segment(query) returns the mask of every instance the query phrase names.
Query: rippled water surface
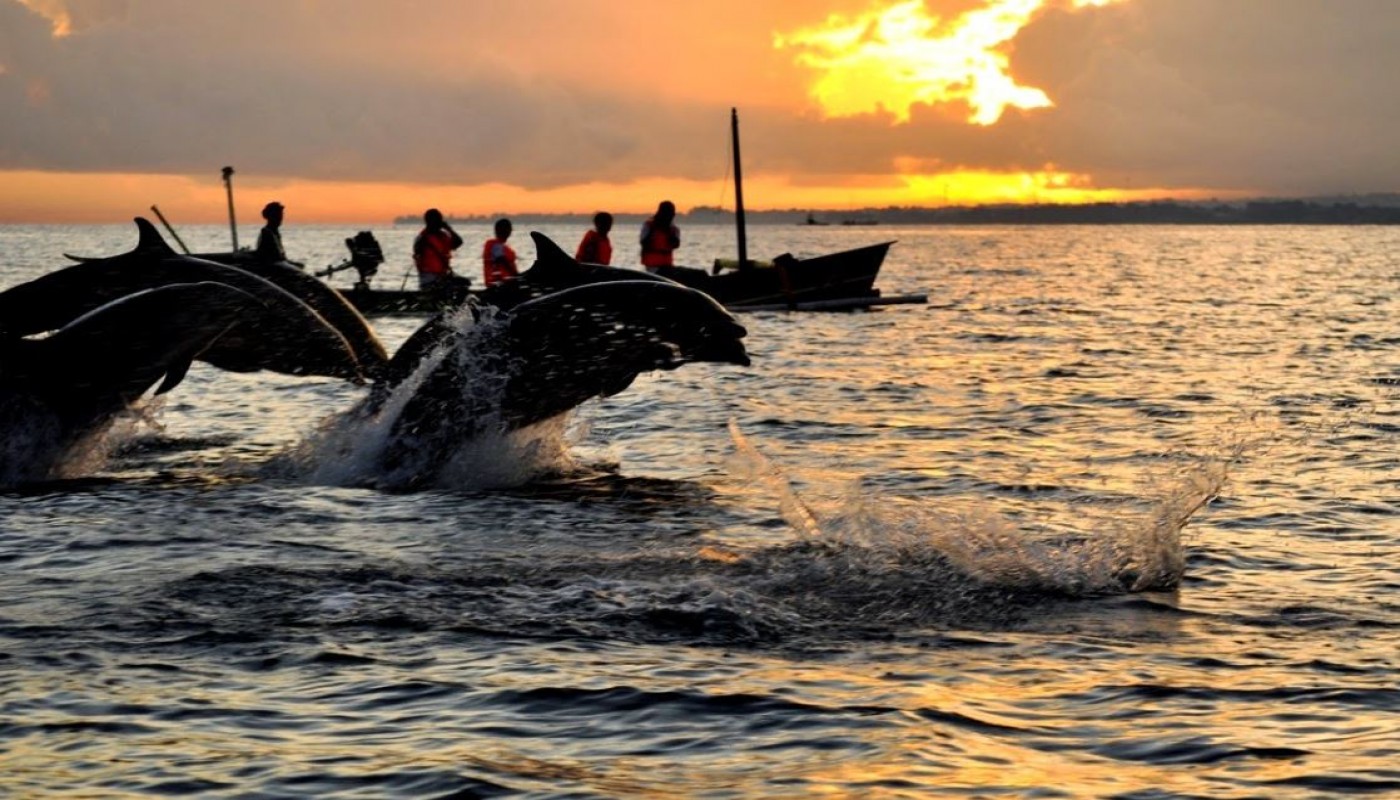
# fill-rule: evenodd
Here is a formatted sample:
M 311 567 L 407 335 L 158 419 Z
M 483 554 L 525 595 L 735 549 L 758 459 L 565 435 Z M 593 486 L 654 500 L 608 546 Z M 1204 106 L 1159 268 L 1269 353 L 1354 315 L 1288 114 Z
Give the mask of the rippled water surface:
M 72 464 L 64 481 L 0 494 L 0 795 L 26 797 L 902 796 L 1295 798 L 1400 792 L 1400 230 L 1385 228 L 755 228 L 750 253 L 807 255 L 895 238 L 880 284 L 886 293 L 927 292 L 930 302 L 858 314 L 745 314 L 753 367 L 697 365 L 639 379 L 628 391 L 508 442 L 483 442 L 440 487 L 406 494 L 365 488 L 315 445 L 318 426 L 364 391 L 328 380 L 220 373 L 198 364 L 183 384 Z M 62 253 L 111 254 L 134 244 L 134 227 L 0 227 L 0 288 L 63 265 Z M 339 259 L 350 229 L 289 225 L 287 249 L 315 266 Z M 691 264 L 727 254 L 730 230 L 692 226 L 684 231 Z M 193 249 L 222 249 L 227 230 L 214 225 L 181 231 Z M 413 332 L 412 318 L 375 320 L 391 348 Z M 412 229 L 376 229 L 388 254 L 407 254 Z M 396 288 L 407 258 L 390 257 L 379 284 Z M 571 248 L 581 230 L 548 230 Z

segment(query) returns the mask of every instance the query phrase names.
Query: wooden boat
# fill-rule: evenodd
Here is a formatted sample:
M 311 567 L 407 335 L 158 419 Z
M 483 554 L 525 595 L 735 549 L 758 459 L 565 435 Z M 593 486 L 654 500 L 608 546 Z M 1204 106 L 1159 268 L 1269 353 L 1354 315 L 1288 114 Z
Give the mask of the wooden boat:
M 783 254 L 765 262 L 748 259 L 737 110 L 731 109 L 731 128 L 735 185 L 737 260 L 718 259 L 710 270 L 681 266 L 659 268 L 657 273 L 709 294 L 731 310 L 846 310 L 885 305 L 927 302 L 925 294 L 911 294 L 883 297 L 874 285 L 892 241 L 806 258 Z M 336 289 L 366 316 L 427 314 L 460 303 L 464 297 L 477 291 L 476 287 L 451 294 L 406 290 L 372 289 L 370 283 L 384 259 L 381 248 L 370 232 L 365 231 L 345 240 L 351 257 L 314 274 L 323 279 L 353 267 L 360 277 L 353 287 Z M 206 258 L 231 263 L 252 255 L 237 249 L 230 178 L 233 169 L 226 167 L 223 176 L 229 192 L 230 224 L 235 247 L 234 253 L 202 254 Z M 819 224 L 809 214 L 809 224 Z
M 873 285 L 890 243 L 882 243 L 810 259 L 778 258 L 769 266 L 753 266 L 746 272 L 727 270 L 715 275 L 700 269 L 681 267 L 661 268 L 659 274 L 709 294 L 731 310 L 840 310 L 925 301 L 923 295 L 901 295 L 885 299 Z M 431 313 L 456 304 L 461 299 L 411 290 L 402 291 L 373 289 L 363 281 L 352 287 L 336 289 L 365 316 L 409 315 Z
M 738 257 L 734 262 L 717 261 L 711 271 L 685 267 L 658 268 L 657 273 L 709 294 L 731 309 L 786 307 L 791 309 L 812 310 L 832 308 L 856 308 L 882 304 L 879 291 L 874 284 L 892 241 L 809 258 L 797 258 L 789 254 L 780 255 L 770 261 L 753 261 L 748 258 L 742 179 L 742 168 L 737 109 L 731 109 L 731 130 L 735 184 L 735 216 Z M 920 294 L 901 297 L 900 302 L 924 302 Z M 808 224 L 818 224 L 809 213 Z
M 722 261 L 710 272 L 695 268 L 681 267 L 657 268 L 656 273 L 707 293 L 729 308 L 782 304 L 786 305 L 844 299 L 875 299 L 881 295 L 874 284 L 892 241 L 805 259 L 785 254 L 767 262 L 749 262 L 745 268 Z
M 337 288 L 337 291 L 366 316 L 399 316 L 432 314 L 447 308 L 460 304 L 460 299 L 416 290 L 384 290 L 372 289 L 358 284 L 349 288 Z
M 834 310 L 923 301 L 922 297 L 883 298 L 873 285 L 890 244 L 886 242 L 808 259 L 781 256 L 771 262 L 754 264 L 742 271 L 722 262 L 717 273 L 689 267 L 660 268 L 657 273 L 707 293 L 732 310 L 787 308 L 798 310 Z M 404 315 L 432 313 L 460 302 L 463 295 L 450 296 L 413 290 L 386 290 L 370 288 L 369 276 L 362 271 L 360 280 L 353 287 L 337 289 L 349 302 L 367 316 Z M 363 255 L 353 257 L 338 269 L 350 268 L 357 260 L 364 265 Z M 337 267 L 317 275 L 327 276 Z

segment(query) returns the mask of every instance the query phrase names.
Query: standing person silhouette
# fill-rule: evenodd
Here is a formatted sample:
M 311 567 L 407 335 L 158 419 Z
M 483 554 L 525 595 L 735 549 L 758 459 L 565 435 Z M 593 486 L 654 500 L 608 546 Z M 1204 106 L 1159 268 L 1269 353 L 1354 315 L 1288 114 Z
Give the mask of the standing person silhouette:
M 415 238 L 413 245 L 413 260 L 418 273 L 420 291 L 449 294 L 459 290 L 464 292 L 469 285 L 469 279 L 455 275 L 451 267 L 452 254 L 463 244 L 463 240 L 452 228 L 438 209 L 431 208 L 424 212 L 424 227 Z
M 673 251 L 680 246 L 680 231 L 674 223 L 676 212 L 674 204 L 668 200 L 660 203 L 655 214 L 643 224 L 640 235 L 641 253 L 641 262 L 648 272 L 656 272 L 657 268 L 674 266 Z
M 586 232 L 577 249 L 575 258 L 578 262 L 583 263 L 610 265 L 612 253 L 612 246 L 608 235 L 613 224 L 613 216 L 607 212 L 600 211 L 596 213 L 593 219 L 594 227 Z
M 514 229 L 509 219 L 501 218 L 494 223 L 494 238 L 487 240 L 483 246 L 483 263 L 484 285 L 490 287 L 518 276 L 515 251 L 506 243 Z

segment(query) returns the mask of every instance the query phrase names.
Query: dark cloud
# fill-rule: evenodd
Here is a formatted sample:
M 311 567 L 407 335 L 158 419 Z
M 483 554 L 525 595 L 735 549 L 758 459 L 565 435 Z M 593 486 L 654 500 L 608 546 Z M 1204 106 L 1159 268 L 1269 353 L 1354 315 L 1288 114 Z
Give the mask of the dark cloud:
M 1400 94 L 1392 77 L 1400 66 L 1400 5 L 1389 0 L 1350 0 L 1328 4 L 1307 0 L 1137 0 L 1086 14 L 1051 14 L 1026 29 L 1016 43 L 1016 62 L 1021 80 L 1044 88 L 1058 105 L 1044 113 L 1035 135 L 1060 167 L 1111 176 L 1143 186 L 1239 188 L 1282 193 L 1390 189 L 1400 186 L 1400 160 L 1391 155 L 1390 133 L 1400 121 Z
M 43 15 L 15 0 L 0 0 L 0 169 L 202 174 L 227 162 L 250 174 L 320 179 L 473 184 L 498 181 L 534 188 L 658 176 L 712 180 L 723 167 L 728 105 L 743 104 L 747 170 L 837 179 L 888 173 L 901 158 L 976 170 L 1033 170 L 1047 165 L 1094 175 L 1103 186 L 1216 188 L 1285 192 L 1388 190 L 1400 185 L 1400 166 L 1388 140 L 1400 119 L 1393 77 L 1400 57 L 1400 4 L 1387 0 L 1138 0 L 1090 11 L 1047 13 L 1021 33 L 1009 51 L 1017 81 L 1046 91 L 1055 108 L 1008 113 L 992 127 L 969 126 L 963 109 L 916 107 L 908 125 L 878 116 L 828 120 L 800 107 L 799 70 L 771 47 L 771 34 L 783 25 L 815 24 L 827 13 L 799 3 L 784 12 L 734 0 L 706 16 L 682 11 L 641 19 L 633 3 L 544 0 L 517 3 L 369 2 L 279 2 L 193 3 L 177 0 L 69 3 L 74 34 L 55 39 L 52 18 L 61 0 L 45 0 Z M 947 15 L 956 8 L 928 0 Z

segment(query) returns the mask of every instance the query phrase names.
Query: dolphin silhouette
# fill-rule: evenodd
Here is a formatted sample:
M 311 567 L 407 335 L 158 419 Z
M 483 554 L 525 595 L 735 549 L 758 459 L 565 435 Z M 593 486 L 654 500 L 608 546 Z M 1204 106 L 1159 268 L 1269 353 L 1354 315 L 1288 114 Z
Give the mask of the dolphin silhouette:
M 462 319 L 448 312 L 429 322 L 397 352 L 386 373 L 392 378 L 378 385 L 352 414 L 366 418 L 392 406 L 397 412 L 383 456 L 384 467 L 409 485 L 429 481 L 464 443 L 490 430 L 511 431 L 553 418 L 595 397 L 608 397 L 626 389 L 642 372 L 675 369 L 687 363 L 708 362 L 749 366 L 750 360 L 742 341 L 747 332 L 725 308 L 703 293 L 665 281 L 617 281 L 581 285 L 528 301 L 503 314 Z M 405 388 L 412 393 L 402 403 L 389 403 Z
M 105 304 L 74 319 L 47 337 L 32 339 L 0 336 L 0 486 L 47 478 L 75 444 L 102 430 L 159 382 L 156 394 L 167 392 L 180 383 L 192 363 L 242 319 L 261 310 L 262 301 L 247 292 L 222 284 L 201 281 L 137 291 Z
M 235 372 L 261 369 L 375 381 L 370 394 L 349 413 L 350 419 L 382 415 L 393 397 L 394 415 L 383 464 L 417 483 L 431 479 L 465 442 L 488 431 L 511 431 L 553 418 L 589 400 L 624 391 L 640 373 L 704 361 L 748 366 L 744 328 L 710 296 L 645 272 L 577 263 L 544 236 L 532 233 L 541 253 L 534 266 L 494 298 L 498 307 L 474 300 L 430 319 L 390 359 L 359 313 L 341 314 L 310 276 L 266 270 L 259 273 L 174 253 L 146 220 L 137 219 L 141 242 L 130 253 L 81 262 L 0 293 L 0 409 L 17 410 L 18 417 L 0 420 L 0 433 L 23 431 L 22 418 L 47 420 L 55 459 L 80 436 L 96 431 L 164 376 L 157 394 L 177 385 L 194 358 Z M 45 339 L 23 338 L 53 330 Z
M 261 300 L 261 305 L 202 354 L 202 360 L 229 371 L 245 372 L 263 369 L 295 375 L 323 375 L 361 381 L 372 377 L 388 363 L 387 353 L 364 319 L 341 299 L 348 312 L 327 308 L 335 323 L 291 292 L 274 282 L 240 268 L 176 254 L 147 219 L 136 218 L 140 241 L 133 250 L 117 256 L 88 259 L 0 292 L 0 334 L 23 336 L 55 330 L 81 315 L 136 291 L 183 283 L 212 282 L 234 287 Z

